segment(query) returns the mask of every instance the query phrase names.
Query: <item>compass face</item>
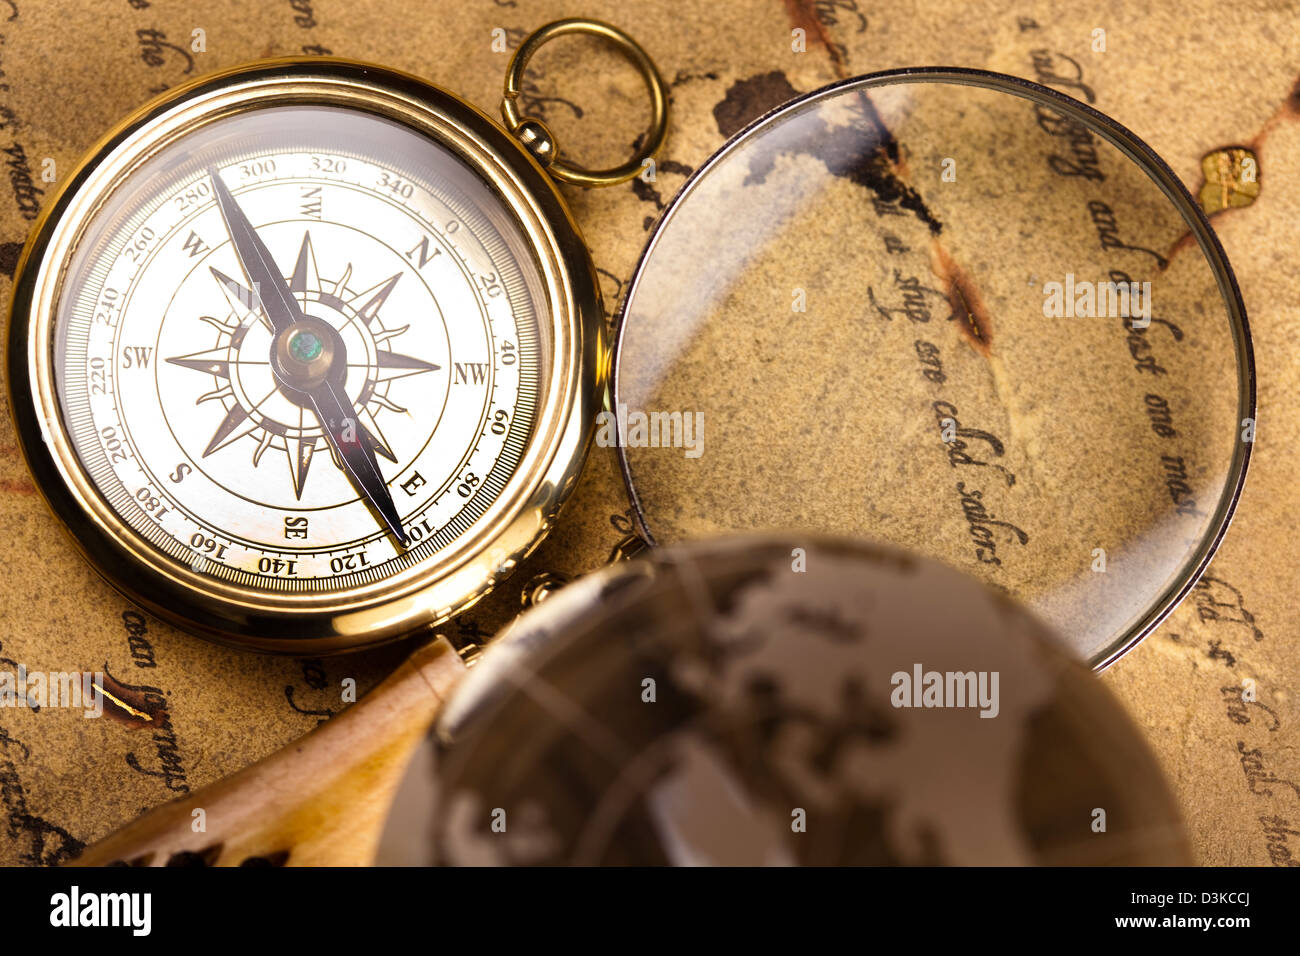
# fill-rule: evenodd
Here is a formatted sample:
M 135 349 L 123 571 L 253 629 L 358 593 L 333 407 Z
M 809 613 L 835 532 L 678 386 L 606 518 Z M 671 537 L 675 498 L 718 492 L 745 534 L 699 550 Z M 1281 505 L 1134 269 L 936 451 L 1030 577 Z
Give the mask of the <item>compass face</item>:
M 547 300 L 539 267 L 506 203 L 445 146 L 391 119 L 337 106 L 271 105 L 209 121 L 164 144 L 118 183 L 87 221 L 69 262 L 53 318 L 53 376 L 63 427 L 81 467 L 116 517 L 150 546 L 202 575 L 271 595 L 332 595 L 381 582 L 440 556 L 495 506 L 531 437 L 549 370 Z

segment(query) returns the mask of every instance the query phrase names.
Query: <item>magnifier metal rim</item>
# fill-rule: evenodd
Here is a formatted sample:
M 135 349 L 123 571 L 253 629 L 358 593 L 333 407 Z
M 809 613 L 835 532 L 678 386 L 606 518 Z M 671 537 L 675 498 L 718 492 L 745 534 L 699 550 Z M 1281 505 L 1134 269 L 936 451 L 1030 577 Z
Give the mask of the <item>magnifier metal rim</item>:
M 1256 379 L 1252 340 L 1245 308 L 1235 275 L 1208 218 L 1171 168 L 1137 135 L 1107 115 L 1074 98 L 1024 78 L 980 69 L 935 66 L 888 70 L 846 79 L 800 96 L 763 114 L 730 138 L 693 173 L 664 210 L 640 256 L 618 311 L 611 369 L 613 414 L 621 404 L 620 381 L 628 309 L 644 276 L 648 262 L 672 218 L 702 180 L 756 131 L 787 113 L 852 88 L 864 89 L 900 83 L 943 83 L 974 86 L 1042 102 L 1076 118 L 1140 166 L 1180 212 L 1211 267 L 1227 309 L 1236 348 L 1238 383 L 1238 421 L 1256 418 Z M 1150 634 L 1189 593 L 1210 563 L 1231 522 L 1244 485 L 1254 442 L 1236 441 L 1229 476 L 1209 528 L 1175 582 L 1150 603 L 1148 612 L 1132 627 L 1087 661 L 1096 671 L 1104 670 Z M 649 544 L 656 545 L 633 480 L 625 446 L 617 445 L 619 465 L 638 526 Z

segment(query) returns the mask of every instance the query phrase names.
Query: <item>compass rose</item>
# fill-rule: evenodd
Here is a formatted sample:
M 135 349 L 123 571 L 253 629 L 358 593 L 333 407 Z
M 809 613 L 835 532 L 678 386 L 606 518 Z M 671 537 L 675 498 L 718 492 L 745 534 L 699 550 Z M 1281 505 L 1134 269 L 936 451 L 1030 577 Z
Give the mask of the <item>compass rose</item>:
M 390 343 L 409 329 L 410 325 L 385 325 L 379 314 L 404 273 L 398 272 L 359 291 L 352 290 L 353 266 L 350 262 L 337 280 L 321 279 L 309 230 L 304 235 L 288 287 L 306 318 L 301 329 L 278 339 L 256 293 L 214 267 L 209 269 L 229 308 L 223 316 L 200 315 L 199 319 L 217 331 L 217 343 L 211 348 L 167 359 L 168 363 L 212 377 L 215 387 L 196 399 L 196 404 L 219 401 L 226 411 L 201 456 L 206 458 L 249 437 L 255 442 L 250 453 L 254 468 L 259 466 L 268 449 L 283 454 L 296 498 L 300 501 L 315 453 L 324 444 L 341 470 L 344 466 L 307 396 L 286 385 L 272 370 L 273 349 L 280 348 L 278 360 L 306 371 L 314 365 L 328 366 L 330 350 L 346 353 L 346 369 L 341 384 L 356 413 L 356 421 L 345 424 L 379 456 L 398 462 L 377 421 L 382 412 L 407 412 L 387 395 L 393 380 L 439 370 L 438 365 L 395 351 Z

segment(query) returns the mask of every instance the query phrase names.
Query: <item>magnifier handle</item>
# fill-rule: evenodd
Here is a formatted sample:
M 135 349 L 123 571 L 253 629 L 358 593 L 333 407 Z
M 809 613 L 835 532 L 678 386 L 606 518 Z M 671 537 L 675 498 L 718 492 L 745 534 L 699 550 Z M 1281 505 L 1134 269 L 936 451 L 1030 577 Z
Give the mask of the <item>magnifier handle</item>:
M 415 749 L 425 735 L 441 703 L 467 669 L 459 654 L 442 636 L 412 653 L 388 678 L 358 702 L 312 732 L 254 764 L 186 796 L 153 809 L 91 847 L 68 865 L 209 866 L 267 865 L 355 866 L 372 864 L 392 796 Z M 201 808 L 207 832 L 193 832 Z

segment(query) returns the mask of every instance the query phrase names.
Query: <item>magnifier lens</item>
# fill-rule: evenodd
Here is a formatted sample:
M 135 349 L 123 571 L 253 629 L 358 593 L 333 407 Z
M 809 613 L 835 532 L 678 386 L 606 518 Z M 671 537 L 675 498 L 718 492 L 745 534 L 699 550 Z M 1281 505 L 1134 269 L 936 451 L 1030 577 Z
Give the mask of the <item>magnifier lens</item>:
M 1017 598 L 1073 641 L 1080 655 L 1102 666 L 1138 640 L 1181 598 L 1208 561 L 1238 495 L 1253 434 L 1253 367 L 1244 312 L 1223 252 L 1185 189 L 1146 145 L 1102 115 L 1035 85 L 979 71 L 916 71 L 865 78 L 812 94 L 756 124 L 717 154 L 688 185 L 661 222 L 630 288 L 619 333 L 615 375 L 616 427 L 626 476 L 645 531 L 657 544 L 745 529 L 795 529 L 859 536 L 934 556 Z

